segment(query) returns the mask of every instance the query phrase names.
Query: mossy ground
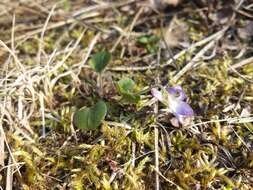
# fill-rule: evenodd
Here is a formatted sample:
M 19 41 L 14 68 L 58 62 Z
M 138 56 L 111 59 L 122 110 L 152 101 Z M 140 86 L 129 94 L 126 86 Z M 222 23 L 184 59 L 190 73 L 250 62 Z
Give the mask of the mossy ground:
M 43 190 L 48 189 L 130 189 L 154 189 L 156 182 L 155 175 L 159 175 L 160 189 L 253 189 L 253 120 L 252 116 L 253 100 L 253 61 L 235 67 L 235 64 L 252 57 L 252 33 L 246 38 L 240 37 L 238 28 L 244 29 L 250 20 L 248 15 L 240 13 L 234 9 L 230 11 L 233 15 L 225 23 L 207 18 L 209 14 L 218 14 L 223 8 L 236 7 L 233 1 L 227 4 L 221 1 L 215 9 L 208 3 L 199 7 L 192 1 L 185 1 L 177 7 L 172 7 L 158 12 L 148 8 L 146 2 L 114 1 L 110 4 L 92 1 L 53 0 L 43 1 L 16 3 L 7 1 L 0 6 L 5 11 L 0 22 L 1 45 L 0 54 L 0 99 L 1 103 L 0 118 L 0 159 L 2 167 L 0 171 L 0 187 L 7 189 Z M 186 127 L 174 127 L 166 116 L 161 113 L 162 105 L 158 105 L 159 112 L 154 114 L 154 104 L 150 104 L 151 95 L 148 89 L 156 84 L 169 85 L 180 84 L 187 93 L 188 101 L 195 113 L 193 124 Z M 108 112 L 106 119 L 98 130 L 88 131 L 77 129 L 72 123 L 73 113 L 80 107 L 93 105 L 101 97 L 107 104 Z M 140 89 L 145 91 L 137 104 L 125 104 L 119 101 L 115 84 L 123 77 L 131 77 Z M 112 60 L 103 75 L 103 89 L 102 98 L 97 88 L 97 76 L 88 64 L 90 55 L 104 49 L 112 52 Z M 171 34 L 175 42 L 168 50 L 161 36 L 161 22 L 164 29 L 171 27 L 171 21 L 184 27 Z M 179 78 L 175 78 L 207 44 L 214 42 Z M 191 44 L 197 43 L 223 29 L 229 26 L 220 36 L 198 46 L 188 49 Z M 245 13 L 251 2 L 245 0 L 239 9 Z M 159 151 L 159 172 L 155 168 L 155 151 Z M 155 146 L 154 127 L 158 127 L 158 150 Z M 174 55 L 187 50 L 175 59 L 175 63 L 171 60 L 170 49 Z

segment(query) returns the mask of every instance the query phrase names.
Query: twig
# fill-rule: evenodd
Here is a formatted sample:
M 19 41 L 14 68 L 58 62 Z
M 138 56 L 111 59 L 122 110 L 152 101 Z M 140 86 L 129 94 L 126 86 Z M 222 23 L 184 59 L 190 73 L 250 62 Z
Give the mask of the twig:
M 7 172 L 6 183 L 6 190 L 12 190 L 13 180 L 13 170 L 12 163 L 12 159 L 13 158 L 9 157 L 8 164 Z
M 2 127 L 2 121 L 1 123 L 2 119 L 2 118 L 1 116 L 0 127 L 0 166 L 2 166 L 3 168 L 4 164 L 4 157 L 5 153 L 4 155 L 5 150 L 4 137 L 3 131 L 4 133 L 4 131 Z
M 242 15 L 251 19 L 253 19 L 253 15 L 250 14 L 244 11 L 240 10 L 235 10 L 236 12 Z
M 155 124 L 154 129 L 154 135 L 155 151 L 155 170 L 159 172 L 159 135 L 158 126 L 159 125 Z M 158 190 L 160 189 L 160 184 L 159 175 L 156 171 L 155 177 L 155 181 L 156 185 L 155 189 Z M 158 103 L 157 101 L 154 105 L 154 113 L 156 117 L 158 114 Z M 157 63 L 160 63 L 160 55 L 161 49 L 159 49 L 159 51 L 157 59 Z M 159 74 L 156 79 L 156 84 L 160 83 L 159 82 Z
M 232 71 L 233 69 L 237 69 L 243 66 L 248 64 L 253 63 L 253 57 L 251 57 L 246 59 L 245 59 L 231 66 L 231 68 L 229 68 L 229 71 Z
M 11 48 L 14 53 L 15 51 L 15 44 L 14 46 L 15 42 L 14 44 L 15 40 L 15 26 L 16 18 L 14 13 L 13 15 L 12 27 L 11 38 Z
M 26 164 L 25 162 L 18 162 L 15 164 L 13 163 L 9 165 L 10 164 L 5 165 L 5 166 L 0 168 L 0 172 L 9 167 L 10 166 L 15 166 L 19 165 L 22 166 Z
M 239 10 L 242 5 L 243 4 L 245 0 L 240 0 L 240 2 L 236 5 L 235 9 L 238 10 Z
M 136 143 L 134 142 L 132 142 L 132 167 L 135 167 L 136 151 Z
M 46 137 L 45 122 L 45 108 L 44 99 L 44 95 L 40 90 L 39 96 L 40 108 L 42 120 L 42 138 L 45 138 Z
M 158 141 L 159 135 L 158 127 L 157 124 L 154 128 L 155 144 L 155 170 L 158 171 L 159 171 L 159 147 L 158 143 L 159 145 L 159 139 Z M 159 190 L 160 188 L 159 174 L 157 172 L 155 176 L 156 180 L 156 188 L 154 189 Z M 155 108 L 155 113 L 159 112 L 158 111 L 157 105 L 156 103 L 154 110 Z
M 47 174 L 43 174 L 42 172 L 42 175 L 46 177 L 54 180 L 58 182 L 62 182 L 63 181 L 59 179 L 54 177 Z
M 111 184 L 119 172 L 118 170 L 117 172 L 113 172 L 111 175 L 110 179 L 109 180 L 109 184 Z
M 252 83 L 253 81 L 252 79 L 249 79 L 244 76 L 235 69 L 231 67 L 229 67 L 229 72 L 231 70 L 240 77 L 246 81 Z
M 232 125 L 229 125 L 229 126 L 233 131 L 238 138 L 246 148 L 250 153 L 251 151 L 251 149 L 245 142 L 238 133 L 237 133 Z
M 192 125 L 191 127 L 199 126 L 213 123 L 220 122 L 227 122 L 229 124 L 247 123 L 253 122 L 253 117 L 232 117 L 234 118 L 219 119 L 215 120 L 211 120 L 198 123 Z
M 107 70 L 112 71 L 120 72 L 135 71 L 139 71 L 152 70 L 160 68 L 160 65 L 156 64 L 153 63 L 157 61 L 153 61 L 149 66 L 135 66 L 137 67 L 131 66 L 132 67 L 123 66 L 115 67 L 107 68 Z

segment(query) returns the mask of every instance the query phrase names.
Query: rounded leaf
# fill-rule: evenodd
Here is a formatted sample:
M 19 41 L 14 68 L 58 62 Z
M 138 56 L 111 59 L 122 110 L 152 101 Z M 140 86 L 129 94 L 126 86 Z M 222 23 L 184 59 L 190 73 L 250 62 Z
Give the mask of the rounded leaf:
M 100 100 L 101 101 L 98 101 L 92 108 L 91 106 L 90 110 L 89 125 L 92 126 L 98 127 L 105 118 L 107 111 L 107 107 L 105 103 L 104 102 Z
M 95 54 L 91 57 L 91 59 L 89 63 L 90 65 L 96 72 L 101 73 L 105 68 L 110 61 L 111 59 L 111 53 L 110 53 L 106 51 L 102 51 L 100 52 L 99 52 Z
M 133 88 L 134 90 L 135 84 L 135 83 L 132 79 L 128 78 L 124 78 L 122 79 L 117 83 L 120 93 L 127 93 L 132 92 Z
M 89 108 L 82 108 L 75 113 L 74 115 L 73 122 L 75 126 L 81 129 L 97 129 L 98 127 L 105 118 L 107 112 L 107 108 L 105 103 L 102 101 L 98 101 L 93 107 Z

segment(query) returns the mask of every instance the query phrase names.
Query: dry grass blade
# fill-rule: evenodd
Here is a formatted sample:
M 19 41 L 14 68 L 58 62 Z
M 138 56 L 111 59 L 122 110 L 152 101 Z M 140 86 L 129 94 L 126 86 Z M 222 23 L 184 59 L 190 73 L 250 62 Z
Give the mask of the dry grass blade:
M 2 125 L 2 118 L 0 121 L 0 166 L 2 166 L 2 167 L 6 164 L 4 163 L 5 157 L 5 146 L 4 137 L 4 133 L 3 135 L 4 131 Z
M 154 139 L 155 147 L 155 168 L 157 172 L 156 173 L 156 188 L 154 189 L 159 190 L 160 188 L 160 182 L 158 172 L 159 172 L 159 142 L 158 138 L 159 140 L 159 135 L 158 126 L 156 126 L 154 127 L 154 131 L 155 141 Z
M 56 7 L 56 5 L 54 5 L 51 10 L 46 20 L 44 25 L 40 36 L 39 47 L 37 57 L 38 57 L 38 61 L 39 65 L 41 61 L 41 55 L 44 45 L 44 38 L 45 32 L 47 28 L 49 21 L 53 14 Z
M 6 186 L 6 190 L 12 190 L 13 188 L 13 171 L 12 160 L 10 156 L 9 158 L 7 171 Z
M 0 40 L 0 44 L 4 49 L 5 47 L 5 50 L 9 52 L 13 57 L 15 61 L 15 62 L 22 72 L 25 72 L 24 66 L 22 64 L 19 60 L 17 56 L 15 54 L 4 42 Z
M 252 63 L 253 63 L 253 57 L 252 57 L 245 59 L 231 66 L 232 67 L 228 70 L 237 69 L 244 66 L 245 65 Z

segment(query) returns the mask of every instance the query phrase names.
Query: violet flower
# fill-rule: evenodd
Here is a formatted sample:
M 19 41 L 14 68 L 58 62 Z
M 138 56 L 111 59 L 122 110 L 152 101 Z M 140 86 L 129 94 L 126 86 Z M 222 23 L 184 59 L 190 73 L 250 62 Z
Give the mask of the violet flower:
M 168 107 L 169 110 L 176 118 L 182 125 L 184 125 L 186 120 L 193 117 L 194 113 L 193 110 L 190 105 L 185 102 L 186 98 L 186 96 L 181 86 L 176 86 L 174 87 L 167 87 L 165 88 L 163 87 L 162 86 L 160 91 L 154 88 L 152 89 L 151 90 L 152 95 L 161 102 Z

